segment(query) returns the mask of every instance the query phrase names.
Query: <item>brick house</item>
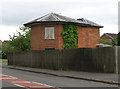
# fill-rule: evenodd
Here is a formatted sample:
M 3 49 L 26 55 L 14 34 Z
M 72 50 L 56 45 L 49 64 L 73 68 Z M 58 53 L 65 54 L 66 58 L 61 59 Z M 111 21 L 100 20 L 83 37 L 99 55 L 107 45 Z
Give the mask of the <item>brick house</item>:
M 2 43 L 2 47 L 3 46 L 8 43 L 8 40 L 4 40 Z
M 101 37 L 101 39 L 106 40 L 113 40 L 117 38 L 118 34 L 112 33 L 104 33 Z
M 74 19 L 64 16 L 63 16 L 55 13 L 51 13 L 36 19 L 32 21 L 25 24 L 23 25 L 31 28 L 31 50 L 38 50 L 55 49 L 63 49 L 63 43 L 64 45 L 63 39 L 61 33 L 64 30 L 63 27 L 64 24 L 73 24 L 78 25 L 79 36 L 78 43 L 78 48 L 87 47 L 96 47 L 96 44 L 99 44 L 100 42 L 99 36 L 100 32 L 99 34 L 99 29 L 103 27 L 104 26 L 101 26 L 91 21 L 87 20 L 83 18 L 78 19 Z

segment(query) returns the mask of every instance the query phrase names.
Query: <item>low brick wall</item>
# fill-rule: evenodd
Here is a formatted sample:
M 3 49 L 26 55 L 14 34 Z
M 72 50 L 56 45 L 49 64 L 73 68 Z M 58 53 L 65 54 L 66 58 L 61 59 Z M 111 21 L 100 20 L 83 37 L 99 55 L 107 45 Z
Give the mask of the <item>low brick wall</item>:
M 49 50 L 41 51 L 39 50 L 26 52 L 22 52 L 10 53 L 8 56 L 8 65 L 20 66 L 27 67 L 43 68 L 47 69 L 62 70 L 72 70 L 79 71 L 96 72 L 112 72 L 110 73 L 116 72 L 116 48 L 114 47 L 106 47 L 104 48 L 79 48 L 75 49 L 59 50 Z

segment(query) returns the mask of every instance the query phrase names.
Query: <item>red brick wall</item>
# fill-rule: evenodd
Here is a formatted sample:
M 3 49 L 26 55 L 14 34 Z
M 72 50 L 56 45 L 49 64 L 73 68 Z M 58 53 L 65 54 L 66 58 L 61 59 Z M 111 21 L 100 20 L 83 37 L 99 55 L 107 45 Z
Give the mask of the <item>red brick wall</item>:
M 111 39 L 111 40 L 113 39 L 105 34 L 100 38 L 106 40 L 107 39 Z
M 58 38 L 59 36 L 59 49 L 63 49 L 63 45 L 64 43 L 63 38 L 61 34 L 63 31 L 63 25 L 59 25 Z
M 99 28 L 91 27 L 78 27 L 79 33 L 78 46 L 78 48 L 85 47 L 93 48 L 95 47 L 97 46 L 95 45 L 100 43 L 99 34 Z
M 40 25 L 32 26 L 31 29 L 32 29 L 31 34 L 31 50 L 44 50 L 46 48 L 52 48 L 59 49 L 63 49 L 63 39 L 61 33 L 62 31 L 63 33 L 63 25 L 59 24 L 42 24 Z M 90 28 L 86 27 L 78 27 L 79 32 L 78 47 L 78 48 L 85 47 L 96 47 L 96 44 L 99 44 L 99 28 L 89 27 Z M 54 29 L 55 39 L 53 40 L 46 40 L 45 37 L 45 27 L 50 27 L 48 26 L 56 28 Z
M 31 50 L 44 50 L 46 48 L 51 48 L 60 49 L 64 49 L 62 48 L 63 44 L 63 40 L 61 34 L 61 33 L 63 30 L 63 26 L 60 24 L 40 24 L 42 25 L 33 26 L 31 29 Z M 53 40 L 49 40 L 45 39 L 45 27 L 54 27 L 54 29 L 55 39 Z

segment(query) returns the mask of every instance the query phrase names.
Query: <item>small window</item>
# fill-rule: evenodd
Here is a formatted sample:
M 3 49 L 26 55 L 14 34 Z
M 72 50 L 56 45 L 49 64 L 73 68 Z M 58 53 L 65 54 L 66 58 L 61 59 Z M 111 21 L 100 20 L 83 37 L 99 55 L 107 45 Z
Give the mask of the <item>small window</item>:
M 54 39 L 54 27 L 45 27 L 45 39 Z

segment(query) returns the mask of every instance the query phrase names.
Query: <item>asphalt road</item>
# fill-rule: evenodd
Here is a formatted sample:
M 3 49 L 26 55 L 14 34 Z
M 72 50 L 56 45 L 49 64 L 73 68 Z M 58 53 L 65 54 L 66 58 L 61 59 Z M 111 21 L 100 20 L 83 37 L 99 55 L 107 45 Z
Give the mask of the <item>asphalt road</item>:
M 88 81 L 84 80 L 76 79 L 61 77 L 54 76 L 45 74 L 35 73 L 29 72 L 18 70 L 11 69 L 5 68 L 2 69 L 2 74 L 11 76 L 16 77 L 20 79 L 34 82 L 45 84 L 57 87 L 117 87 L 117 85 L 108 84 L 96 82 Z M 16 86 L 11 83 L 9 83 L 3 80 L 2 88 L 3 87 L 14 87 Z
M 2 81 L 2 87 L 18 87 L 14 85 L 11 83 L 7 83 L 9 82 Z

